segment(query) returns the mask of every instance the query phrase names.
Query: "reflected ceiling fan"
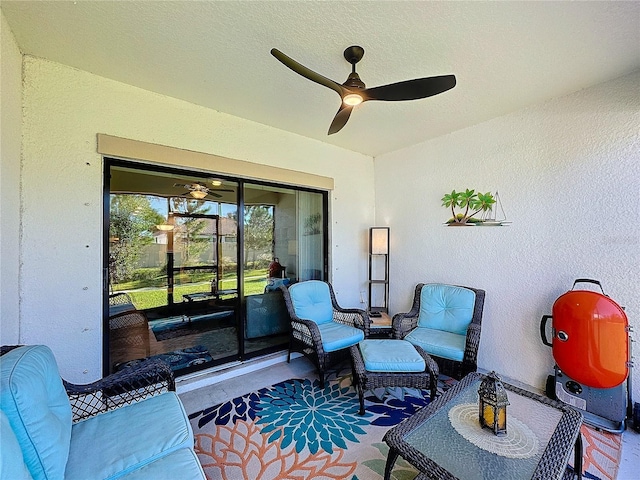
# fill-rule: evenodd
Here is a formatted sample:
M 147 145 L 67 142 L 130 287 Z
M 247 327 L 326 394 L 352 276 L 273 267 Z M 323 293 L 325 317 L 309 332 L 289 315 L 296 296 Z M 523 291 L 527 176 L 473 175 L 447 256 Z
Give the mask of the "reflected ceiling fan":
M 342 99 L 342 103 L 328 130 L 329 135 L 336 133 L 342 129 L 347 122 L 354 106 L 370 100 L 393 101 L 415 100 L 443 93 L 456 85 L 456 79 L 454 75 L 438 76 L 414 79 L 371 88 L 367 88 L 356 72 L 355 66 L 362 58 L 365 50 L 359 46 L 350 46 L 344 52 L 344 57 L 352 66 L 352 71 L 344 83 L 340 84 L 311 70 L 274 48 L 271 50 L 271 54 L 286 66 L 307 79 L 336 91 Z
M 234 192 L 234 190 L 226 189 L 213 189 L 199 183 L 190 183 L 186 184 L 176 183 L 175 182 L 174 187 L 178 187 L 185 188 L 188 194 L 194 198 L 199 200 L 203 199 L 207 196 L 211 196 L 217 198 L 223 197 L 218 192 Z M 222 184 L 222 182 L 218 180 L 213 180 L 211 185 L 217 186 Z

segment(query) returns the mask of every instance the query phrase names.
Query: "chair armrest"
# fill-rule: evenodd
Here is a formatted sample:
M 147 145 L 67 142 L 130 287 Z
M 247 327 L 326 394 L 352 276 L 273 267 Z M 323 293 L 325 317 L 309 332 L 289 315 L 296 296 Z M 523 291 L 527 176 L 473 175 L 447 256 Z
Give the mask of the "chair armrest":
M 133 403 L 151 396 L 170 391 L 175 391 L 175 382 L 173 374 L 168 364 L 160 360 L 155 359 L 151 360 L 145 360 L 133 366 L 123 368 L 122 370 L 92 383 L 79 385 L 62 380 L 71 404 L 74 423 L 111 410 Z
M 365 334 L 365 339 L 369 336 L 371 320 L 367 312 L 361 309 L 346 309 L 334 306 L 333 316 L 333 320 L 339 323 L 355 327 L 363 330 Z
M 481 333 L 481 325 L 472 323 L 468 327 L 465 346 L 465 351 L 463 361 L 464 364 L 474 366 L 474 372 L 477 367 L 477 351 L 478 351 Z
M 310 347 L 317 351 L 318 355 L 324 355 L 324 351 L 321 338 L 320 332 L 316 323 L 310 320 L 302 319 L 296 316 L 297 317 L 291 318 L 292 335 Z
M 392 328 L 393 338 L 402 339 L 410 332 L 417 327 L 418 319 L 418 315 L 411 312 L 405 313 L 399 313 L 393 316 L 392 323 Z

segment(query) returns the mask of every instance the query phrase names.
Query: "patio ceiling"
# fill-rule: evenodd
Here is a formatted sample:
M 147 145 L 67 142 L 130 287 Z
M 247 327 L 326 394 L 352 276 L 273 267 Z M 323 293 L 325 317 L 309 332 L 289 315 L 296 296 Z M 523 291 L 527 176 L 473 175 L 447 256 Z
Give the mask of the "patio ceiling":
M 629 73 L 640 68 L 640 2 L 382 2 L 307 2 L 131 1 L 121 2 L 75 1 L 2 1 L 1 8 L 23 53 L 48 59 L 105 77 L 361 153 L 374 156 L 415 144 L 495 117 Z M 456 74 L 457 86 L 448 92 L 427 99 L 404 102 L 369 102 L 356 108 L 344 130 L 327 137 L 327 129 L 341 102 L 335 93 L 292 72 L 269 55 L 274 46 L 318 73 L 342 83 L 351 69 L 342 56 L 343 49 L 354 44 L 363 46 L 366 54 L 357 67 L 361 78 L 370 87 L 419 77 Z

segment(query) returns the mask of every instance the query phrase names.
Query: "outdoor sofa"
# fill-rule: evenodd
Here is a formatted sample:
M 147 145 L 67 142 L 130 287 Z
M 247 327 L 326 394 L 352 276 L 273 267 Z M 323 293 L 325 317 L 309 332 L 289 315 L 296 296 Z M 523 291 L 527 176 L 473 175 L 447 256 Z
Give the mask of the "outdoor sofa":
M 0 442 L 0 479 L 67 480 L 118 479 L 137 480 L 186 479 L 206 479 L 193 447 L 193 433 L 186 413 L 175 391 L 175 384 L 171 369 L 162 361 L 146 361 L 88 385 L 75 385 L 61 380 L 52 350 L 42 345 L 2 348 L 0 359 Z

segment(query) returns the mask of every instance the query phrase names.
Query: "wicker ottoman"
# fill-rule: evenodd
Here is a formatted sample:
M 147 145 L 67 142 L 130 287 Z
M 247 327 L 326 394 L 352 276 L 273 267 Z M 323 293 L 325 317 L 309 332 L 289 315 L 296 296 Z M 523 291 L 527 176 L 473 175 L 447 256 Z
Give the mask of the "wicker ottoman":
M 423 389 L 430 388 L 431 402 L 435 399 L 437 388 L 437 381 L 439 372 L 437 364 L 423 349 L 404 340 L 388 339 L 368 339 L 350 347 L 353 375 L 353 382 L 359 396 L 360 407 L 359 414 L 364 416 L 364 392 L 369 389 L 392 387 L 402 387 Z M 367 365 L 369 369 L 365 366 L 365 359 Z

